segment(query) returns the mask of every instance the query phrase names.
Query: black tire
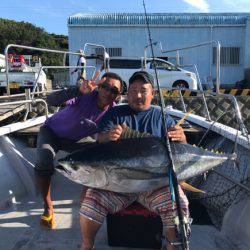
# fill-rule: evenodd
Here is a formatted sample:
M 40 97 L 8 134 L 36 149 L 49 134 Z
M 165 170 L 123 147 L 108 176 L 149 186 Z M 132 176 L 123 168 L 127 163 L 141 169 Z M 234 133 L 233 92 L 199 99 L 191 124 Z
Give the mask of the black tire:
M 6 91 L 7 90 L 3 87 L 0 87 L 0 96 L 2 96 Z
M 172 86 L 174 88 L 179 88 L 177 87 L 189 89 L 189 86 L 187 82 L 183 80 L 178 80 L 174 82 Z

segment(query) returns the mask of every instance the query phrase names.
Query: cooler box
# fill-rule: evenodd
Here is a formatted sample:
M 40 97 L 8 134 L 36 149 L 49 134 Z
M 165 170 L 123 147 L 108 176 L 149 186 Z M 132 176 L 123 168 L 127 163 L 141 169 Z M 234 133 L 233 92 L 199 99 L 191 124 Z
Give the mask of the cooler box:
M 107 217 L 107 222 L 108 244 L 111 246 L 132 247 L 137 248 L 151 248 L 160 249 L 162 246 L 162 225 L 161 218 L 157 215 L 149 211 L 138 203 L 136 202 L 131 205 L 125 209 L 115 214 L 109 214 Z

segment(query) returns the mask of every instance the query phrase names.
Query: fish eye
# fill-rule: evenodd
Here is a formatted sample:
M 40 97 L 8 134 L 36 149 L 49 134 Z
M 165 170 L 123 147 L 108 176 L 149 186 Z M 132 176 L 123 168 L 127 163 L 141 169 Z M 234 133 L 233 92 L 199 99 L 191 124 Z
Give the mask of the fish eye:
M 77 165 L 72 165 L 72 169 L 77 171 L 79 168 L 79 166 Z

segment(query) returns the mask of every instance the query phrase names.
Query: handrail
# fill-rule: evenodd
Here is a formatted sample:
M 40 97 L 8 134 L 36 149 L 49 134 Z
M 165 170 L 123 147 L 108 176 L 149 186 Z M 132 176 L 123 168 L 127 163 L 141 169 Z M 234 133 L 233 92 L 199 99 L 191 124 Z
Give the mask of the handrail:
M 30 103 L 31 104 L 35 104 L 40 102 L 44 104 L 45 106 L 45 113 L 47 118 L 48 116 L 48 106 L 45 100 L 38 98 L 39 99 L 24 100 L 16 101 L 8 102 L 4 102 L 0 103 L 0 107 L 3 106 L 9 105 L 22 104 L 26 104 Z
M 14 44 L 10 44 L 6 46 L 4 51 L 5 57 L 5 63 L 6 71 L 5 69 L 6 76 L 7 90 L 7 94 L 10 95 L 9 82 L 9 69 L 8 54 L 8 50 L 12 47 L 25 49 L 41 51 L 48 52 L 63 54 L 81 55 L 81 53 L 67 51 L 55 50 L 44 48 L 40 48 L 28 46 Z
M 185 47 L 169 50 L 163 50 L 161 42 L 159 43 L 160 45 L 161 53 L 164 53 L 177 52 L 177 61 L 179 61 L 179 52 L 180 50 L 184 50 L 191 49 L 204 46 L 215 44 L 217 49 L 216 50 L 216 92 L 219 93 L 220 83 L 220 62 L 221 46 L 220 42 L 217 40 L 213 40 L 211 41 L 205 42 L 198 44 L 192 45 Z
M 200 90 L 203 91 L 204 91 L 201 83 L 200 77 L 198 71 L 197 67 L 194 63 L 194 65 L 181 65 L 181 67 L 192 67 L 194 68 L 197 79 L 197 82 Z M 205 95 L 206 94 L 202 93 L 202 97 L 204 104 L 207 117 L 206 117 L 208 121 L 212 121 L 210 115 L 207 104 Z
M 237 119 L 242 133 L 242 135 L 247 136 L 248 136 L 248 131 L 244 124 L 244 122 L 243 122 L 241 113 L 237 100 L 235 97 L 235 96 L 228 94 L 221 93 L 207 92 L 210 95 L 216 96 L 217 95 L 223 96 L 229 99 L 233 102 L 234 108 L 235 108 L 236 116 Z
M 15 98 L 18 97 L 24 97 L 26 96 L 25 93 L 19 93 L 21 94 L 16 94 L 8 95 L 0 96 L 0 101 L 2 100 Z M 40 91 L 34 93 L 35 95 L 44 94 L 55 92 L 60 91 L 60 89 L 56 89 L 52 90 Z
M 69 69 L 73 68 L 77 69 L 88 68 L 92 68 L 93 70 L 92 77 L 91 77 L 92 79 L 95 73 L 96 67 L 94 66 L 42 66 L 40 67 L 39 68 L 38 74 L 35 80 L 33 89 L 31 94 L 32 96 L 33 97 L 34 97 L 36 89 L 38 84 L 38 80 L 43 69 L 63 69 L 67 68 Z
M 191 90 L 194 92 L 206 95 L 218 96 L 222 96 L 226 98 L 231 100 L 234 107 L 234 108 L 236 115 L 237 121 L 240 127 L 240 129 L 242 133 L 242 135 L 247 136 L 249 134 L 247 129 L 243 122 L 241 113 L 237 100 L 233 95 L 221 93 L 210 92 L 201 90 Z M 173 90 L 177 90 L 180 91 L 180 89 L 178 88 L 172 88 L 172 92 Z M 209 112 L 207 108 L 208 114 Z M 181 89 L 184 90 L 186 89 Z M 188 88 L 187 90 L 189 90 Z
M 98 44 L 90 43 L 86 43 L 84 44 L 84 48 L 83 50 L 85 54 L 86 47 L 93 47 L 102 48 L 103 50 L 103 57 L 104 69 L 109 70 L 107 59 L 109 59 L 109 55 L 108 57 L 105 55 L 108 55 L 106 51 L 106 47 L 102 45 Z

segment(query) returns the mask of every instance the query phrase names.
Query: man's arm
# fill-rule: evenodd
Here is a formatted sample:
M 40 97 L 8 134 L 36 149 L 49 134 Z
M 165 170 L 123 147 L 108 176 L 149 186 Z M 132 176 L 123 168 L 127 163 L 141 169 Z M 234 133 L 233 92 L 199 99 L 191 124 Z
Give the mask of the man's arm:
M 54 106 L 59 106 L 68 100 L 69 100 L 73 98 L 81 96 L 82 94 L 79 89 L 79 87 L 75 86 L 69 86 L 71 87 L 63 88 L 63 89 L 52 93 L 47 96 L 47 100 L 46 98 L 48 104 Z

